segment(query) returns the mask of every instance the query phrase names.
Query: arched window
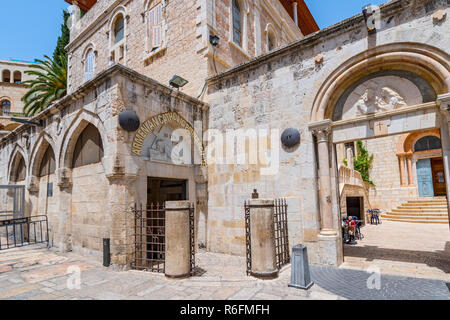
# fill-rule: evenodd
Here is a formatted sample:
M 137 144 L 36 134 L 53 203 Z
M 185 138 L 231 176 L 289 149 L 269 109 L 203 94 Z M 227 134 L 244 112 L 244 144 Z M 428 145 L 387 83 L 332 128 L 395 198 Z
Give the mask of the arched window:
M 56 165 L 54 153 L 51 147 L 49 146 L 48 145 L 47 149 L 44 154 L 43 158 L 41 162 L 39 173 L 39 177 L 42 177 L 50 175 L 55 173 L 56 167 Z
M 238 0 L 232 0 L 232 9 L 233 37 L 233 42 L 238 45 L 242 47 L 242 21 L 241 8 Z
M 103 147 L 101 137 L 99 132 L 96 127 L 91 124 L 89 124 L 83 131 L 78 138 L 75 147 L 73 157 L 73 168 L 76 168 L 100 162 L 103 157 Z
M 22 75 L 20 71 L 15 71 L 13 75 L 14 83 L 16 84 L 20 84 L 22 81 Z
M 124 19 L 122 14 L 119 14 L 116 19 L 114 26 L 113 33 L 114 31 L 114 44 L 116 44 L 124 39 Z
M 16 169 L 13 175 L 12 180 L 14 182 L 20 182 L 25 181 L 26 177 L 26 169 L 25 162 L 22 156 L 21 155 Z
M 2 82 L 10 83 L 11 81 L 11 72 L 8 70 L 4 70 L 2 73 Z
M 276 40 L 274 35 L 273 32 L 269 32 L 268 35 L 268 40 L 267 38 L 268 44 L 268 51 L 269 51 L 273 50 L 276 46 Z
M 8 115 L 10 111 L 11 107 L 11 102 L 8 100 L 2 100 L 1 102 L 1 106 L 0 115 Z
M 423 151 L 440 149 L 442 148 L 441 141 L 440 139 L 434 136 L 427 136 L 422 138 L 417 141 L 414 147 L 414 151 L 417 152 Z
M 87 81 L 91 80 L 94 76 L 94 60 L 95 58 L 93 49 L 89 49 L 85 57 L 85 81 Z

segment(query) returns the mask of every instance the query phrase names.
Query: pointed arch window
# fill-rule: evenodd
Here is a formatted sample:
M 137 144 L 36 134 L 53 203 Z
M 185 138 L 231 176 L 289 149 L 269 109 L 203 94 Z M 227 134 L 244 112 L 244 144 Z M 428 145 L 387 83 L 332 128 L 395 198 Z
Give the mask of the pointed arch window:
M 10 83 L 11 79 L 11 72 L 8 70 L 4 70 L 2 73 L 2 82 L 9 83 Z
M 48 146 L 41 162 L 39 173 L 39 177 L 43 177 L 48 176 L 55 173 L 56 167 L 55 156 L 53 151 L 51 147 L 49 146 Z
M 120 14 L 116 19 L 114 26 L 114 44 L 116 44 L 123 40 L 124 38 L 124 18 L 122 14 Z
M 237 45 L 241 47 L 242 47 L 242 13 L 240 4 L 238 0 L 232 0 L 232 9 L 233 37 L 233 42 Z
M 73 168 L 77 168 L 91 164 L 99 163 L 103 157 L 103 146 L 100 134 L 97 128 L 93 125 L 89 124 L 82 132 L 78 138 L 75 147 L 73 157 L 73 162 L 72 164 Z
M 22 75 L 20 71 L 15 71 L 13 75 L 14 83 L 17 84 L 21 84 L 22 80 Z
M 21 155 L 16 169 L 12 178 L 12 181 L 15 182 L 20 182 L 25 181 L 26 177 L 26 167 L 24 159 Z
M 93 79 L 94 75 L 94 61 L 95 59 L 94 50 L 90 48 L 86 54 L 85 61 L 85 81 L 89 81 L 89 80 Z

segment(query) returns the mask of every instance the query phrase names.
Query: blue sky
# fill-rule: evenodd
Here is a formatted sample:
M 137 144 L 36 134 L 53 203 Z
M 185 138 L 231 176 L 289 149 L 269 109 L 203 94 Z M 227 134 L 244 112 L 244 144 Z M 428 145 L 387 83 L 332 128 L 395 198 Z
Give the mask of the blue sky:
M 60 26 L 62 22 L 62 10 L 67 8 L 68 4 L 63 0 L 14 0 L 12 1 L 0 0 L 0 15 L 2 19 L 2 26 L 0 29 L 0 59 L 4 60 L 17 59 L 21 60 L 32 61 L 36 58 L 42 58 L 44 54 L 52 56 L 60 31 Z M 368 3 L 379 4 L 386 1 L 374 0 L 305 0 L 321 29 L 361 12 L 362 7 Z

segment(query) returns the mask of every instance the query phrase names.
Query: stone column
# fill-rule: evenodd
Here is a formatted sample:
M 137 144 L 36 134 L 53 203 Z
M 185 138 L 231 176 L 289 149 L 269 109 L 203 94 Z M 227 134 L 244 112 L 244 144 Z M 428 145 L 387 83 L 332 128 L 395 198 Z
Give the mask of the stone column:
M 165 266 L 165 276 L 171 278 L 184 278 L 190 276 L 191 268 L 191 245 L 189 213 L 190 209 L 190 203 L 187 201 L 171 201 L 166 203 L 166 243 Z
M 59 195 L 59 211 L 58 228 L 57 237 L 58 247 L 61 252 L 68 252 L 72 250 L 71 217 L 72 195 L 72 191 L 71 170 L 66 168 L 58 169 L 58 181 L 57 183 L 60 190 Z
M 414 186 L 412 170 L 412 154 L 407 154 L 407 162 L 408 178 L 408 182 L 410 187 Z
M 254 199 L 249 200 L 250 214 L 250 227 L 251 233 L 250 237 L 251 241 L 251 258 L 252 266 L 251 275 L 255 277 L 264 278 L 274 278 L 278 276 L 278 272 L 276 260 L 275 241 L 274 218 L 274 199 Z
M 448 94 L 439 95 L 437 101 L 440 106 L 441 114 L 441 140 L 442 144 L 443 160 L 445 177 L 447 194 L 448 214 L 450 220 L 450 130 L 449 126 L 450 118 L 450 93 L 446 93 Z
M 332 194 L 332 189 L 330 169 L 330 156 L 329 139 L 331 132 L 331 120 L 326 120 L 311 124 L 308 126 L 312 132 L 316 137 L 317 141 L 318 172 L 319 186 L 320 211 L 321 221 L 321 230 L 318 239 L 320 243 L 320 264 L 333 265 L 337 266 L 341 263 L 339 246 L 341 246 L 339 238 L 339 232 L 334 228 L 333 221 Z
M 405 168 L 405 161 L 404 163 L 405 155 L 403 154 L 398 154 L 400 166 L 400 173 L 401 185 L 402 187 L 406 187 L 407 183 L 406 185 Z
M 297 1 L 295 1 L 292 3 L 293 9 L 293 18 L 296 25 L 298 25 L 298 5 Z

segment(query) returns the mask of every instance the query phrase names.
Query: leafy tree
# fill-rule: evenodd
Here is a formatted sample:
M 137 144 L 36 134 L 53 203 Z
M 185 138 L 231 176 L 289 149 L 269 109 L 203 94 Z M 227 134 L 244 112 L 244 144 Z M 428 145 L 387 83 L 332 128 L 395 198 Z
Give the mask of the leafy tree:
M 36 59 L 36 64 L 31 65 L 32 70 L 25 71 L 25 73 L 35 77 L 34 79 L 23 82 L 26 85 L 31 89 L 22 97 L 22 101 L 24 101 L 24 111 L 27 116 L 32 116 L 47 108 L 52 103 L 66 95 L 67 91 L 67 55 L 64 54 L 53 60 L 49 57 L 45 56 L 46 61 Z
M 362 143 L 362 141 L 358 141 L 357 143 L 358 149 L 358 153 L 356 157 L 354 159 L 354 167 L 356 171 L 360 172 L 364 182 L 366 182 L 373 186 L 375 186 L 375 184 L 371 181 L 369 173 L 371 168 L 372 168 L 373 160 L 374 156 L 369 154 L 369 153 Z
M 58 39 L 57 41 L 57 45 L 54 51 L 53 55 L 53 59 L 54 61 L 58 61 L 58 57 L 63 55 L 67 55 L 67 52 L 65 48 L 69 43 L 70 41 L 70 31 L 68 25 L 68 19 L 70 18 L 70 14 L 67 10 L 63 10 L 63 19 L 64 23 L 61 26 L 61 34 Z

